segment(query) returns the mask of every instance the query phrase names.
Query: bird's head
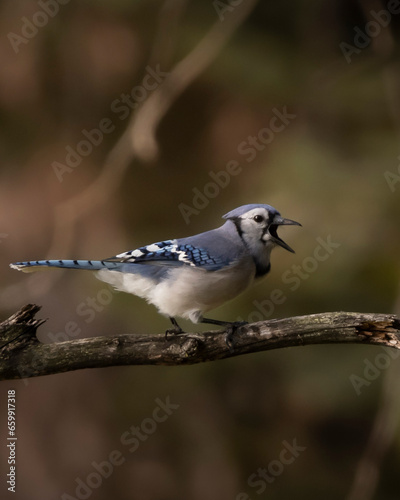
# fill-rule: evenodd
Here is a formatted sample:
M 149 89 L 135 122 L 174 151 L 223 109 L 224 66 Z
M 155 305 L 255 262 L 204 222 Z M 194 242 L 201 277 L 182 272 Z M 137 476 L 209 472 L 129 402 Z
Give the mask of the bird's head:
M 274 246 L 278 245 L 289 251 L 294 253 L 293 249 L 278 236 L 277 231 L 278 227 L 282 225 L 296 225 L 301 226 L 301 224 L 290 219 L 283 218 L 277 210 L 270 205 L 262 204 L 251 204 L 242 206 L 235 209 L 223 216 L 223 218 L 230 220 L 235 224 L 239 234 L 245 242 L 249 248 L 257 251 L 261 246 L 267 250 L 271 250 Z

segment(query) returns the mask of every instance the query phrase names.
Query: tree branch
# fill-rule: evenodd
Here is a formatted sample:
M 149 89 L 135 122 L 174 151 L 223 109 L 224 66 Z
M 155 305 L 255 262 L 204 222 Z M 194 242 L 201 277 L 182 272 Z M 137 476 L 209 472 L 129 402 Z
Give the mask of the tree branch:
M 36 336 L 36 330 L 44 322 L 34 318 L 40 307 L 35 305 L 27 305 L 0 325 L 1 356 L 0 361 L 0 380 L 6 380 L 47 375 L 87 368 L 128 365 L 186 365 L 228 358 L 249 353 L 294 346 L 334 343 L 356 343 L 385 346 L 400 349 L 400 318 L 391 314 L 332 312 L 265 321 L 242 326 L 234 332 L 234 351 L 230 351 L 225 342 L 225 330 L 183 334 L 166 338 L 165 334 L 153 335 L 120 335 L 112 337 L 100 337 L 81 339 L 49 344 L 41 343 Z

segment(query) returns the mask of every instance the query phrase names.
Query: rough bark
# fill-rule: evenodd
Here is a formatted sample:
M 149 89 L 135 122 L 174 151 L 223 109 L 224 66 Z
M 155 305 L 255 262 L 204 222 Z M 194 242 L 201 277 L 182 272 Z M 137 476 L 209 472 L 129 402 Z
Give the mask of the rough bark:
M 164 333 L 156 335 L 124 335 L 78 339 L 50 344 L 41 343 L 36 336 L 36 330 L 45 321 L 34 318 L 40 307 L 35 305 L 27 305 L 0 325 L 0 380 L 6 380 L 55 374 L 79 369 L 126 365 L 185 365 L 228 358 L 249 353 L 287 347 L 335 343 L 354 343 L 385 346 L 400 349 L 400 318 L 390 314 L 336 312 L 316 314 L 258 322 L 242 326 L 236 329 L 233 336 L 234 349 L 229 349 L 225 341 L 227 332 L 223 329 L 197 333 L 190 333 L 166 337 Z

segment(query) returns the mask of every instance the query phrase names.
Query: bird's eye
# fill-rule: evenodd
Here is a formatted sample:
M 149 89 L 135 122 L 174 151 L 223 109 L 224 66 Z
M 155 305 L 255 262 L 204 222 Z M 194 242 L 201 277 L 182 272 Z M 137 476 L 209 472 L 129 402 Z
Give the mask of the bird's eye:
M 254 221 L 258 223 L 259 223 L 263 222 L 264 218 L 260 215 L 255 215 L 254 217 Z

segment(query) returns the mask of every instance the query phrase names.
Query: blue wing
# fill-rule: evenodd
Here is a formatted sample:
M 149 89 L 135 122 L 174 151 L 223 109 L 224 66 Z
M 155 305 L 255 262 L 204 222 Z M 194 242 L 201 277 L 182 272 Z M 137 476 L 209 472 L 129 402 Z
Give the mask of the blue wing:
M 138 264 L 148 264 L 162 266 L 176 266 L 185 265 L 202 268 L 209 271 L 215 271 L 226 266 L 230 263 L 220 257 L 211 255 L 206 249 L 187 244 L 179 244 L 174 240 L 166 240 L 116 255 L 116 256 L 109 259 L 105 259 L 106 262 L 114 262 Z

